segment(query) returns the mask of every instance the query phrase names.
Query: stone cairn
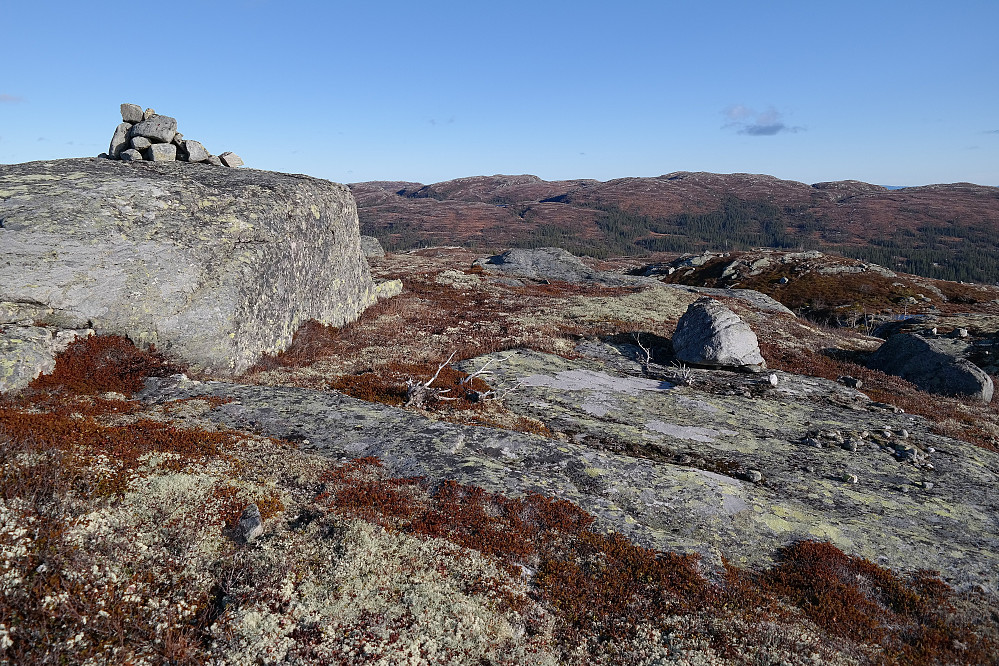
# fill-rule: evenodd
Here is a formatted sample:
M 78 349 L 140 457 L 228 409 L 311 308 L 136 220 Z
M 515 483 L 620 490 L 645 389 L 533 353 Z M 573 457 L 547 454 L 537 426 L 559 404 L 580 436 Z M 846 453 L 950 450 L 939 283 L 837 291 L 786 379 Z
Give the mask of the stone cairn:
M 128 161 L 179 161 L 211 164 L 217 166 L 239 167 L 244 164 L 240 157 L 232 152 L 225 152 L 218 156 L 211 155 L 200 142 L 184 138 L 177 130 L 177 122 L 175 118 L 156 114 L 151 107 L 142 112 L 141 106 L 124 102 L 120 107 L 123 122 L 117 126 L 111 141 L 108 153 L 101 155 L 110 159 Z

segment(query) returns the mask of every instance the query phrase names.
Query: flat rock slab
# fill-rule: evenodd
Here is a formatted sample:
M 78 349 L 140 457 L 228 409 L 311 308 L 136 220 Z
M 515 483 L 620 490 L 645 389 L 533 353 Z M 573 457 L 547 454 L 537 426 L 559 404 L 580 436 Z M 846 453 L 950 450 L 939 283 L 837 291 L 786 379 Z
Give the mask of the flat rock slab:
M 500 254 L 475 260 L 474 264 L 489 272 L 541 281 L 560 281 L 574 283 L 595 283 L 607 286 L 647 286 L 658 282 L 652 278 L 626 275 L 607 271 L 599 271 L 585 265 L 580 258 L 563 249 L 554 247 L 526 249 L 517 248 L 508 250 Z
M 310 319 L 337 326 L 353 320 L 375 300 L 374 287 L 360 245 L 355 202 L 347 187 L 311 177 L 253 170 L 216 169 L 208 165 L 182 163 L 122 162 L 96 158 L 83 158 L 0 166 L 0 239 L 4 260 L 0 265 L 0 302 L 32 304 L 53 312 L 41 323 L 127 335 L 138 343 L 155 343 L 162 351 L 204 370 L 237 373 L 252 365 L 263 353 L 275 353 L 285 348 L 300 325 Z
M 898 569 L 933 568 L 957 586 L 983 586 L 994 592 L 999 582 L 999 502 L 992 490 L 999 479 L 999 456 L 964 443 L 933 435 L 922 418 L 868 412 L 862 394 L 823 380 L 801 378 L 808 386 L 795 387 L 792 376 L 782 376 L 779 389 L 766 399 L 721 396 L 661 380 L 624 376 L 592 361 L 572 361 L 540 353 L 520 351 L 472 359 L 461 366 L 472 370 L 492 359 L 490 383 L 499 390 L 518 387 L 504 399 L 512 410 L 544 420 L 570 439 L 552 440 L 515 432 L 432 421 L 414 413 L 344 396 L 301 389 L 183 381 L 177 378 L 149 380 L 142 398 L 155 402 L 207 394 L 234 400 L 209 412 L 219 424 L 298 441 L 303 449 L 337 459 L 378 456 L 391 474 L 453 480 L 516 496 L 531 491 L 570 500 L 596 516 L 600 528 L 619 531 L 654 549 L 699 553 L 716 566 L 723 555 L 734 562 L 761 566 L 771 563 L 776 548 L 801 539 L 829 540 L 846 551 Z M 907 427 L 915 441 L 936 446 L 933 491 L 918 487 L 928 473 L 898 461 L 872 440 L 856 453 L 833 447 L 815 449 L 800 442 L 812 427 L 872 428 Z M 763 481 L 753 484 L 743 477 L 751 469 L 762 471 Z M 859 476 L 857 486 L 842 482 L 844 470 Z M 747 381 L 743 375 L 723 373 L 734 381 Z

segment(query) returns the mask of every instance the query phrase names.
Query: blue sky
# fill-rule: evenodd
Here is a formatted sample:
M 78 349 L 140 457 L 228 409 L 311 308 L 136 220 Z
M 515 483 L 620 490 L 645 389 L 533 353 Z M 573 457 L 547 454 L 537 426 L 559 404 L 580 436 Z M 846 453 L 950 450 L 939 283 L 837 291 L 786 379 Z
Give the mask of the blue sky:
M 852 178 L 891 186 L 966 181 L 999 186 L 999 4 L 996 0 L 819 2 L 693 0 L 617 2 L 564 1 L 442 2 L 207 0 L 155 3 L 67 2 L 0 0 L 0 29 L 5 52 L 0 65 L 0 163 L 94 155 L 106 150 L 124 101 L 178 118 L 179 130 L 217 154 L 232 149 L 252 168 L 303 173 L 343 182 L 394 180 L 430 182 L 480 174 L 531 173 L 550 179 L 652 176 L 679 170 L 764 173 L 806 182 Z

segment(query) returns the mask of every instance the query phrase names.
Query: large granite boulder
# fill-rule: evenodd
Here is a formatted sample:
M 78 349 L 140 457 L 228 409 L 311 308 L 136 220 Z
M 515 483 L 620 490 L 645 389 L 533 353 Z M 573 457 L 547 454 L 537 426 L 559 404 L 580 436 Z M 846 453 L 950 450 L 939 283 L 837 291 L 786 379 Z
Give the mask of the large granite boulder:
M 299 325 L 310 319 L 336 326 L 351 322 L 375 299 L 375 290 L 360 245 L 355 201 L 345 186 L 306 176 L 251 170 L 219 169 L 202 164 L 130 162 L 83 158 L 0 166 L 0 311 L 34 309 L 30 315 L 17 314 L 17 320 L 30 319 L 65 329 L 87 329 L 126 335 L 138 343 L 154 343 L 164 352 L 209 372 L 240 373 L 264 354 L 286 349 Z
M 917 335 L 902 333 L 891 337 L 868 358 L 868 366 L 910 381 L 923 390 L 931 393 L 954 396 L 968 396 L 987 403 L 992 400 L 994 388 L 992 380 L 988 374 L 970 362 L 956 355 L 953 342 L 939 339 L 925 338 Z
M 757 337 L 748 325 L 737 315 L 719 302 L 709 298 L 703 298 L 690 305 L 678 322 L 672 341 L 675 356 L 678 361 L 695 365 L 760 371 L 766 368 L 766 363 L 761 354 Z

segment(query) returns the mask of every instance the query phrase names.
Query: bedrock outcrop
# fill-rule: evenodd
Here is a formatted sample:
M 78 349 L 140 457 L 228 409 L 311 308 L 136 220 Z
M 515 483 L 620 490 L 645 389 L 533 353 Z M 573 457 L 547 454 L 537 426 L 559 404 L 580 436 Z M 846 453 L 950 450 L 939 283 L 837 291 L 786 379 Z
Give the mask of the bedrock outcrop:
M 489 364 L 491 386 L 505 393 L 504 402 L 513 412 L 542 420 L 558 438 L 436 421 L 406 410 L 355 399 L 333 391 L 193 382 L 181 376 L 149 379 L 141 397 L 150 403 L 206 395 L 228 399 L 205 415 L 215 423 L 299 442 L 302 450 L 340 460 L 377 455 L 392 476 L 424 476 L 432 482 L 450 479 L 515 496 L 531 491 L 572 501 L 596 516 L 599 529 L 618 531 L 653 549 L 701 553 L 707 566 L 720 566 L 722 556 L 741 565 L 770 565 L 776 549 L 802 539 L 828 540 L 845 551 L 897 569 L 933 569 L 959 588 L 982 588 L 994 594 L 999 584 L 999 529 L 996 524 L 998 454 L 935 433 L 922 417 L 888 411 L 860 392 L 828 380 L 777 372 L 777 385 L 740 372 L 697 370 L 690 386 L 672 382 L 666 367 L 661 378 L 609 345 L 593 342 L 576 349 L 583 358 L 572 360 L 528 350 L 491 354 L 459 364 L 470 373 Z
M 285 349 L 298 327 L 310 318 L 334 326 L 353 321 L 377 297 L 361 248 L 355 201 L 345 186 L 306 176 L 245 169 L 217 169 L 208 164 L 132 162 L 87 158 L 0 165 L 0 313 L 7 313 L 0 324 L 41 323 L 61 329 L 88 329 L 125 335 L 137 343 L 155 343 L 159 349 L 202 370 L 226 374 L 242 372 L 262 355 Z

